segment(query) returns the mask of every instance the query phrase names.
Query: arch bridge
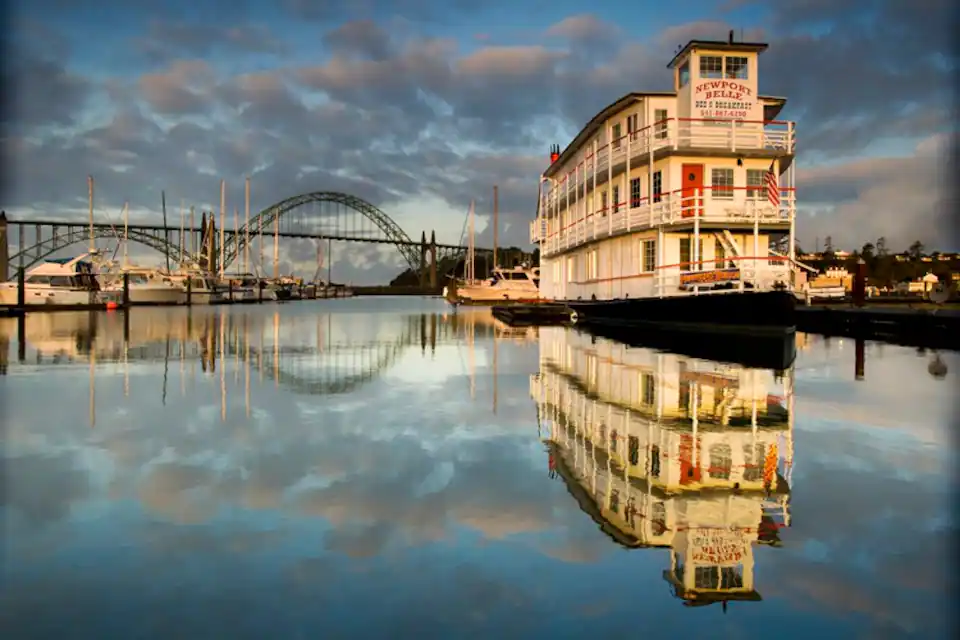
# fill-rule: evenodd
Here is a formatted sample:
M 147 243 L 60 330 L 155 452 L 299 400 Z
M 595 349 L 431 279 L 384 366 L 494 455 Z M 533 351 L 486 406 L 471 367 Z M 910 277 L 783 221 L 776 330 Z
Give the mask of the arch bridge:
M 429 261 L 437 266 L 455 264 L 466 256 L 466 246 L 437 243 L 423 232 L 419 241 L 414 240 L 382 210 L 360 198 L 340 192 L 317 191 L 288 198 L 266 208 L 242 223 L 238 212 L 217 216 L 212 212 L 184 213 L 182 224 L 127 224 L 127 233 L 130 240 L 155 249 L 176 264 L 190 264 L 206 268 L 218 266 L 221 252 L 225 267 L 240 262 L 247 271 L 269 272 L 279 238 L 328 241 L 328 252 L 333 241 L 393 245 L 408 267 L 425 279 Z M 79 220 L 38 219 L 34 220 L 10 220 L 0 215 L 0 277 L 7 275 L 9 266 L 28 268 L 69 245 L 90 240 L 90 224 Z M 119 242 L 124 234 L 122 223 L 94 221 L 93 234 L 95 238 Z M 18 240 L 16 253 L 7 256 L 7 247 L 11 237 Z M 475 248 L 477 254 L 491 253 L 489 249 Z

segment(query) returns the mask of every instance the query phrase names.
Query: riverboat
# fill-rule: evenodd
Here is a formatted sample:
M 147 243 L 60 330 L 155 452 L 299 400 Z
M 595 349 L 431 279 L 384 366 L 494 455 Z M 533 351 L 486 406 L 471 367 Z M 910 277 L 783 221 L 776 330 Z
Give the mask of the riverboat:
M 551 149 L 550 164 L 541 177 L 537 217 L 531 225 L 531 242 L 540 247 L 540 297 L 566 303 L 577 312 L 578 321 L 608 324 L 669 326 L 673 330 L 714 331 L 745 334 L 781 334 L 795 331 L 795 126 L 793 122 L 776 120 L 787 99 L 758 93 L 759 55 L 769 47 L 766 43 L 735 42 L 732 34 L 728 41 L 693 40 L 679 50 L 668 66 L 673 71 L 674 91 L 627 94 L 597 114 L 562 152 L 557 144 Z M 786 250 L 776 251 L 786 241 Z

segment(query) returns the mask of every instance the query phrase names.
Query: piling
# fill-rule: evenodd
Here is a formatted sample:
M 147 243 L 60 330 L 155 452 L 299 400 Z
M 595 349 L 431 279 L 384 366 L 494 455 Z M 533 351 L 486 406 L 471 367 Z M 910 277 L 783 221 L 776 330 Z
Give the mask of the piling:
M 123 276 L 122 305 L 123 309 L 128 309 L 130 305 L 129 290 L 129 273 L 124 271 Z
M 17 354 L 18 362 L 22 364 L 25 360 L 26 349 L 25 324 L 26 317 L 24 313 L 17 318 L 17 330 L 18 350 Z
M 855 339 L 855 378 L 858 382 L 864 380 L 865 376 L 865 341 L 862 339 Z
M 866 295 L 866 263 L 861 257 L 857 263 L 853 283 L 853 296 L 855 306 L 862 307 L 865 305 Z
M 192 304 L 192 278 L 187 277 L 186 282 L 186 304 L 189 308 Z
M 22 267 L 18 269 L 17 280 L 18 284 L 17 299 L 17 307 L 22 310 L 25 306 L 25 271 Z

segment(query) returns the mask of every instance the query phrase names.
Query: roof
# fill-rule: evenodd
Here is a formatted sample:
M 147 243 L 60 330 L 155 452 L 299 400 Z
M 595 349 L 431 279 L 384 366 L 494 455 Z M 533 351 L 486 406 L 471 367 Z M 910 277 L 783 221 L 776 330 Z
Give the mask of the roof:
M 759 53 L 765 51 L 768 47 L 768 43 L 750 42 L 732 42 L 732 36 L 730 41 L 696 40 L 689 41 L 674 57 L 666 67 L 673 68 L 680 60 L 684 58 L 693 50 L 699 48 L 705 48 L 718 51 L 752 52 Z
M 649 97 L 677 97 L 677 91 L 662 91 L 658 92 L 632 92 L 623 96 L 603 109 L 592 118 L 563 150 L 557 160 L 551 163 L 543 173 L 544 178 L 552 176 L 565 162 L 607 119 L 621 111 L 633 102 Z M 758 100 L 765 103 L 764 120 L 773 120 L 787 102 L 786 98 L 759 95 Z
M 571 154 L 611 116 L 617 113 L 633 102 L 648 97 L 676 97 L 676 91 L 664 91 L 662 92 L 632 92 L 623 96 L 603 109 L 590 120 L 564 149 L 557 161 L 553 162 L 544 173 L 545 177 L 553 174 L 557 167 L 561 167 Z

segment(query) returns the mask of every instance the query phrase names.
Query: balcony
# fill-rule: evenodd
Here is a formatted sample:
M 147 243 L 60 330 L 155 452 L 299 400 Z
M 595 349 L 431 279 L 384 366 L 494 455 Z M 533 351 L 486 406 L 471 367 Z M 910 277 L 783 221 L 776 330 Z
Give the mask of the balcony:
M 689 189 L 660 194 L 650 203 L 648 198 L 635 199 L 631 202 L 622 202 L 586 215 L 573 206 L 569 216 L 564 213 L 560 218 L 541 218 L 531 224 L 531 237 L 537 232 L 543 256 L 550 256 L 588 242 L 652 228 L 691 225 L 696 221 L 703 225 L 735 228 L 756 226 L 787 226 L 795 209 L 795 189 L 791 187 L 780 188 L 780 205 L 771 204 L 762 186 L 747 187 L 705 188 L 694 193 Z
M 582 191 L 585 184 L 592 186 L 595 176 L 597 185 L 606 182 L 609 173 L 618 174 L 629 158 L 632 167 L 649 162 L 650 153 L 659 158 L 670 151 L 695 154 L 725 153 L 762 156 L 770 158 L 793 155 L 795 148 L 795 123 L 786 121 L 762 121 L 702 120 L 683 118 L 670 118 L 616 139 L 598 148 L 595 155 L 593 149 L 587 148 L 581 160 L 563 176 L 557 175 L 558 183 L 545 197 L 543 206 L 548 210 L 564 205 L 559 199 L 573 198 Z

